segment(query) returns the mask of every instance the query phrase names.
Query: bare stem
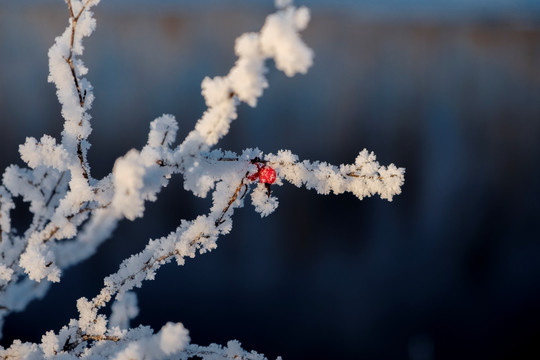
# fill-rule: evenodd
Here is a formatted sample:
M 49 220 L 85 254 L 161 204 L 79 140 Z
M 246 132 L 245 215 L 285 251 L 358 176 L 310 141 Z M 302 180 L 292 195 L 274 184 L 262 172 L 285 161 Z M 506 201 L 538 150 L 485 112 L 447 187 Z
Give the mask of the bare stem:
M 95 335 L 83 335 L 82 337 L 83 341 L 87 341 L 91 340 L 96 341 L 102 341 L 106 340 L 110 341 L 117 342 L 122 339 L 119 338 L 121 337 L 115 336 L 109 336 L 103 335 L 99 336 Z
M 73 61 L 73 51 L 75 39 L 75 34 L 78 21 L 83 13 L 85 11 L 91 0 L 87 0 L 76 15 L 74 13 L 71 0 L 67 0 L 70 15 L 71 23 L 71 36 L 70 43 L 69 56 L 65 60 L 70 68 L 74 84 L 78 95 L 80 108 L 84 108 L 86 97 L 86 91 L 82 91 L 80 84 Z M 83 174 L 83 176 L 87 181 L 89 178 L 88 171 L 86 168 L 84 154 L 82 150 L 82 139 L 78 137 L 77 146 L 77 155 L 79 159 Z M 79 126 L 82 126 L 82 122 L 83 121 L 79 122 Z
M 182 254 L 176 249 L 155 259 L 148 259 L 140 269 L 120 281 L 113 287 L 109 289 L 109 293 L 107 297 L 98 296 L 93 299 L 93 305 L 94 309 L 98 309 L 104 307 L 120 290 L 127 282 L 133 280 L 140 274 L 146 272 L 168 260 L 174 256 L 181 256 Z M 230 198 L 226 207 L 222 210 L 221 214 L 214 224 L 215 228 L 212 230 L 217 230 L 222 223 L 225 216 L 230 209 L 231 205 L 235 202 L 244 184 L 246 177 L 244 177 Z M 202 239 L 207 239 L 211 236 L 205 232 L 199 232 L 189 243 L 189 247 L 193 247 L 200 243 Z
M 62 173 L 54 187 L 53 190 L 48 198 L 46 202 L 45 207 L 46 208 L 48 207 L 50 203 L 53 198 L 58 192 L 57 190 L 65 174 L 65 172 L 62 172 Z
M 244 185 L 244 181 L 247 176 L 247 172 L 246 175 L 242 180 L 236 189 L 233 195 L 229 200 L 227 206 L 223 209 L 221 214 L 219 218 L 215 220 L 215 224 L 214 224 L 216 228 L 223 223 L 223 219 L 230 207 L 236 200 L 240 191 Z

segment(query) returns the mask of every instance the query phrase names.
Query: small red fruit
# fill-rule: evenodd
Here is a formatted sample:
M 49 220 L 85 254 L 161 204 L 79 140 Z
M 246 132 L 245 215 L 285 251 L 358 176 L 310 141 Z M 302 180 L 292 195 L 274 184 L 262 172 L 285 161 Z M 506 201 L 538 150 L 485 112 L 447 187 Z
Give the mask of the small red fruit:
M 276 171 L 272 168 L 268 166 L 263 166 L 259 171 L 259 179 L 261 183 L 272 184 L 275 182 L 276 178 Z
M 268 184 L 269 185 L 274 183 L 276 179 L 276 173 L 274 169 L 269 166 L 265 165 L 261 165 L 261 163 L 259 162 L 251 162 L 257 166 L 257 172 L 253 174 L 247 176 L 248 180 L 255 181 L 258 177 L 260 183 Z

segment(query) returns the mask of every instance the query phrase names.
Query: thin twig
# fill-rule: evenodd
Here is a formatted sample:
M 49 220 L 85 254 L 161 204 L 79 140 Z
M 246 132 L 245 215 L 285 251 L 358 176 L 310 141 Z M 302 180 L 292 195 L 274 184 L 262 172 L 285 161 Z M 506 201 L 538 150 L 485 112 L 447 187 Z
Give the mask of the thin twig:
M 169 132 L 168 130 L 166 131 L 165 132 L 163 138 L 161 142 L 161 146 L 165 145 L 164 144 L 166 139 Z
M 164 255 L 163 255 L 156 259 L 148 259 L 140 269 L 120 281 L 112 290 L 108 299 L 101 297 L 94 298 L 93 303 L 93 308 L 98 309 L 106 305 L 107 302 L 115 296 L 122 287 L 129 281 L 135 279 L 138 274 L 148 271 L 158 264 L 169 259 L 174 256 L 181 255 L 179 251 L 176 249 Z M 214 224 L 217 229 L 223 222 L 222 220 L 225 215 L 238 196 L 238 195 L 244 184 L 245 177 L 244 177 L 229 200 L 227 206 L 223 209 L 221 214 Z M 203 239 L 207 239 L 211 236 L 204 232 L 200 232 L 189 242 L 189 246 L 193 247 Z
M 71 2 L 71 0 L 67 0 L 67 2 L 70 14 L 70 18 L 74 19 L 72 18 L 74 18 L 74 14 Z
M 78 95 L 79 99 L 79 103 L 82 108 L 84 105 L 84 98 L 82 93 L 80 87 L 73 62 L 73 50 L 77 23 L 82 13 L 89 1 L 89 0 L 86 3 L 81 9 L 77 16 L 74 16 L 73 8 L 71 2 L 71 0 L 67 0 L 71 21 L 72 19 L 72 28 L 70 42 L 69 56 L 65 59 L 68 64 L 69 65 L 74 82 Z
M 82 14 L 86 9 L 89 4 L 92 0 L 87 0 L 83 5 L 79 12 L 75 18 L 77 20 L 79 19 Z
M 82 336 L 82 339 L 85 341 L 93 340 L 94 341 L 110 341 L 117 342 L 121 340 L 121 338 L 117 336 L 96 335 L 86 335 L 86 334 Z
M 83 177 L 87 180 L 89 179 L 89 176 L 86 167 L 85 163 L 84 154 L 82 150 L 82 142 L 80 138 L 79 137 L 77 144 L 77 155 L 79 159 L 83 173 Z
M 75 34 L 78 21 L 85 10 L 89 4 L 91 0 L 87 0 L 75 16 L 72 5 L 71 0 L 67 0 L 71 21 L 72 22 L 69 55 L 65 60 L 70 68 L 74 84 L 78 95 L 80 108 L 84 108 L 86 97 L 86 91 L 82 92 L 73 61 L 73 51 L 75 39 Z M 78 137 L 77 146 L 77 155 L 79 159 L 82 170 L 83 176 L 87 181 L 89 178 L 88 171 L 86 167 L 84 155 L 82 148 L 82 139 Z M 82 126 L 82 122 L 83 121 L 79 122 L 79 126 Z
M 215 226 L 216 228 L 223 223 L 223 219 L 226 213 L 230 207 L 236 200 L 240 191 L 242 188 L 244 184 L 244 180 L 246 179 L 248 173 L 246 173 L 246 175 L 242 180 L 236 189 L 233 195 L 229 200 L 228 204 L 227 205 L 223 210 L 220 216 L 215 222 Z
M 70 221 L 75 217 L 84 213 L 100 209 L 105 209 L 107 208 L 112 204 L 110 203 L 107 204 L 95 207 L 91 207 L 81 208 L 75 213 L 71 214 L 65 217 L 69 221 Z M 45 243 L 51 240 L 54 236 L 60 229 L 57 225 L 50 230 L 49 234 L 45 237 L 44 236 L 43 242 Z
M 58 180 L 53 189 L 53 190 L 50 195 L 46 202 L 45 207 L 46 208 L 49 206 L 50 202 L 54 196 L 55 195 L 58 193 L 57 190 L 65 174 L 65 172 L 62 172 L 61 175 Z

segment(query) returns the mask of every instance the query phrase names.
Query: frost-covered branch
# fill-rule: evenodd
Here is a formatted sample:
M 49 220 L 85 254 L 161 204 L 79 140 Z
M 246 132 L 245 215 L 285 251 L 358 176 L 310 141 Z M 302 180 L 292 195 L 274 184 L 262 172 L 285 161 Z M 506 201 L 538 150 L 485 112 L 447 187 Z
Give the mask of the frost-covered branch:
M 254 351 L 249 352 L 243 349 L 238 341 L 233 340 L 228 342 L 226 348 L 220 345 L 214 344 L 207 346 L 202 346 L 191 344 L 187 346 L 182 357 L 179 359 L 190 359 L 196 357 L 206 360 L 236 359 L 239 360 L 265 360 L 265 356 Z M 280 356 L 275 360 L 281 360 Z
M 182 142 L 175 146 L 178 125 L 172 115 L 164 115 L 151 122 L 147 144 L 140 150 L 131 150 L 117 160 L 110 174 L 99 180 L 92 178 L 86 156 L 91 128 L 89 111 L 94 98 L 92 85 L 84 77 L 88 71 L 80 58 L 84 49 L 81 41 L 95 30 L 91 9 L 100 0 L 66 0 L 70 23 L 49 50 L 49 81 L 55 84 L 64 122 L 61 142 L 46 134 L 40 139 L 28 138 L 18 149 L 28 168 L 12 165 L 5 170 L 0 187 L 0 322 L 10 312 L 23 310 L 29 302 L 44 295 L 50 283 L 61 281 L 62 271 L 94 254 L 101 243 L 110 237 L 118 222 L 125 218 L 131 220 L 144 216 L 146 201 L 154 201 L 172 175 L 183 175 L 185 189 L 200 197 L 212 196 L 213 203 L 208 213 L 190 221 L 182 220 L 177 228 L 167 236 L 149 241 L 144 250 L 124 260 L 117 271 L 106 278 L 100 292 L 93 299 L 80 298 L 77 302 L 79 316 L 57 332 L 48 331 L 39 344 L 15 342 L 7 349 L 0 348 L 0 357 L 30 358 L 147 359 L 264 359 L 263 355 L 243 350 L 237 341 L 230 341 L 225 348 L 214 344 L 205 347 L 191 344 L 187 331 L 181 324 L 168 323 L 157 334 L 147 327 L 129 328 L 129 322 L 139 313 L 133 289 L 154 278 L 159 268 L 175 259 L 178 265 L 184 265 L 185 259 L 216 249 L 218 237 L 231 232 L 234 210 L 243 206 L 248 193 L 255 210 L 263 216 L 268 216 L 277 208 L 278 202 L 271 189 L 287 182 L 322 194 L 351 192 L 360 199 L 374 194 L 390 201 L 401 192 L 405 170 L 394 165 L 380 166 L 373 153 L 363 150 L 351 164 L 331 165 L 324 162 L 301 160 L 289 150 L 283 150 L 275 154 L 266 154 L 257 149 L 247 149 L 239 154 L 212 148 L 226 135 L 241 103 L 254 107 L 268 84 L 266 77 L 266 61 L 272 58 L 277 68 L 289 76 L 307 72 L 312 63 L 313 52 L 302 40 L 299 32 L 306 28 L 310 17 L 307 7 L 293 7 L 291 0 L 276 0 L 277 12 L 268 16 L 260 31 L 241 35 L 236 41 L 235 51 L 238 58 L 227 75 L 203 79 L 202 92 L 208 108 Z M 12 227 L 10 214 L 16 196 L 29 203 L 33 222 L 20 235 Z M 99 311 L 114 299 L 110 318 Z

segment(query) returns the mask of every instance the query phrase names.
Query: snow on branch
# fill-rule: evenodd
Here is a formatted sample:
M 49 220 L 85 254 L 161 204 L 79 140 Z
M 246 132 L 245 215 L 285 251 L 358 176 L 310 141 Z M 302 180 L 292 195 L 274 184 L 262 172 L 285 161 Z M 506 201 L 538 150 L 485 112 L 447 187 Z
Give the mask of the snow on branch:
M 210 193 L 213 201 L 208 213 L 191 220 L 180 220 L 178 227 L 167 236 L 149 241 L 142 251 L 125 259 L 116 272 L 105 278 L 103 287 L 93 299 L 80 298 L 76 305 L 80 315 L 57 332 L 51 331 L 44 334 L 40 344 L 15 341 L 8 349 L 0 348 L 0 358 L 123 359 L 265 359 L 264 355 L 243 350 L 238 341 L 230 341 L 225 348 L 219 345 L 199 346 L 191 343 L 187 330 L 181 324 L 167 323 L 157 334 L 147 327 L 130 328 L 129 322 L 138 314 L 137 298 L 131 290 L 154 278 L 160 267 L 173 261 L 182 266 L 188 258 L 216 249 L 218 238 L 232 230 L 234 210 L 243 206 L 248 194 L 255 209 L 263 218 L 276 210 L 279 201 L 272 193 L 273 186 L 281 186 L 286 182 L 324 194 L 349 192 L 360 198 L 375 195 L 390 201 L 399 193 L 404 182 L 404 169 L 393 165 L 383 166 L 378 163 L 374 154 L 363 149 L 351 164 L 332 165 L 318 161 L 301 160 L 288 149 L 267 155 L 258 149 L 246 149 L 239 154 L 212 148 L 227 133 L 241 103 L 254 107 L 268 85 L 266 61 L 272 58 L 277 68 L 289 76 L 306 73 L 313 61 L 313 52 L 301 39 L 300 32 L 307 27 L 310 17 L 308 8 L 296 8 L 290 0 L 276 0 L 276 13 L 268 16 L 260 32 L 243 34 L 236 40 L 235 51 L 238 58 L 227 75 L 202 79 L 202 94 L 208 107 L 193 129 L 180 144 L 175 146 L 178 125 L 173 115 L 164 115 L 151 122 L 147 144 L 140 150 L 133 149 L 117 160 L 110 174 L 99 180 L 92 178 L 86 154 L 90 145 L 87 139 L 92 131 L 89 112 L 94 98 L 92 85 L 84 76 L 89 72 L 80 58 L 84 49 L 82 41 L 94 31 L 96 23 L 91 10 L 100 0 L 66 0 L 70 23 L 49 50 L 49 81 L 55 84 L 64 122 L 61 141 L 44 134 L 41 139 L 27 138 L 18 150 L 27 167 L 9 166 L 3 173 L 0 192 L 0 328 L 5 316 L 15 311 L 22 311 L 30 301 L 42 297 L 51 283 L 61 281 L 62 271 L 94 254 L 101 243 L 110 237 L 118 222 L 125 218 L 131 220 L 144 216 L 146 201 L 156 201 L 159 193 L 173 175 L 182 174 L 185 189 L 204 198 Z M 24 232 L 18 233 L 12 228 L 10 211 L 15 208 L 13 197 L 19 197 L 30 205 L 32 222 Z M 113 300 L 111 317 L 99 312 Z
M 188 154 L 194 155 L 209 148 L 217 143 L 219 139 L 228 133 L 230 124 L 237 117 L 236 108 L 239 102 L 244 102 L 253 107 L 257 105 L 257 100 L 268 86 L 265 74 L 267 70 L 264 62 L 268 59 L 273 59 L 278 69 L 284 71 L 287 76 L 292 76 L 298 73 L 306 73 L 312 63 L 313 53 L 301 39 L 298 32 L 305 29 L 309 21 L 309 10 L 304 7 L 297 8 L 290 5 L 267 17 L 266 22 L 259 33 L 245 33 L 236 40 L 235 49 L 238 59 L 226 77 L 205 78 L 202 83 L 202 93 L 205 99 L 208 109 L 197 123 L 194 130 L 188 135 L 180 147 L 178 156 L 182 157 Z

